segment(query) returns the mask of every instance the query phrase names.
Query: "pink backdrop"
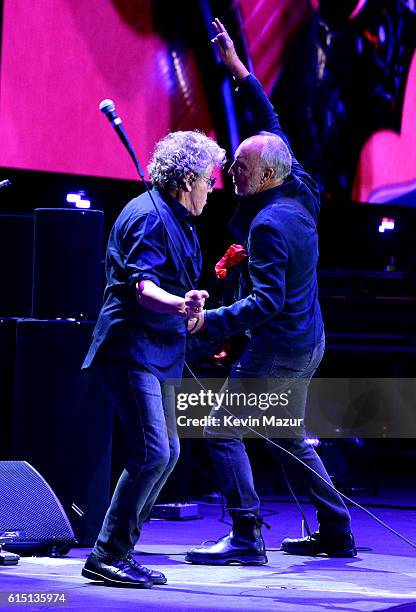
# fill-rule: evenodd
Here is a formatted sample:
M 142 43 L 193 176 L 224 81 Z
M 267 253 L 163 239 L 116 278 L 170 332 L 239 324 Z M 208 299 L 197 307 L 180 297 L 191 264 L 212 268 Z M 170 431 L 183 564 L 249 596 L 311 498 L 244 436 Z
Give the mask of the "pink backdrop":
M 3 37 L 0 92 L 0 165 L 6 167 L 129 179 L 136 177 L 132 164 L 104 116 L 98 110 L 98 104 L 104 97 L 113 99 L 143 165 L 147 164 L 155 142 L 170 129 L 201 129 L 212 135 L 211 120 L 203 94 L 199 75 L 193 53 L 171 50 L 152 28 L 151 0 L 38 0 L 29 3 L 25 0 L 4 0 Z
M 258 0 L 239 0 L 240 6 L 244 21 L 249 49 L 257 77 L 259 78 L 268 93 L 270 93 L 273 85 L 284 63 L 285 56 L 290 52 L 292 44 L 305 21 L 312 13 L 312 9 L 309 0 Z
M 146 165 L 156 140 L 170 130 L 199 128 L 213 136 L 211 117 L 204 97 L 200 76 L 193 53 L 169 48 L 152 27 L 151 0 L 39 0 L 29 3 L 25 0 L 4 0 L 3 35 L 0 89 L 0 165 L 6 167 L 130 179 L 136 176 L 130 160 L 97 106 L 103 98 L 113 98 L 142 163 Z M 401 134 L 382 132 L 373 136 L 363 149 L 357 169 L 353 197 L 365 201 L 381 201 L 414 189 L 416 181 L 415 138 L 410 126 L 415 107 L 416 67 L 414 61 L 408 82 Z M 250 50 L 257 74 L 269 91 L 299 29 L 312 10 L 309 0 L 240 0 Z
M 353 192 L 353 199 L 360 201 L 368 201 L 374 203 L 384 203 L 416 190 L 416 139 L 414 127 L 414 121 L 416 109 L 416 54 L 415 54 L 409 71 L 404 101 L 400 135 L 390 130 L 383 130 L 371 136 L 362 149 L 355 177 Z
M 363 147 L 357 166 L 352 194 L 354 200 L 366 202 L 381 203 L 403 195 L 416 189 L 416 134 L 413 126 L 416 109 L 416 54 L 408 75 L 400 135 L 388 130 L 374 134 Z M 238 0 L 244 19 L 249 49 L 256 73 L 269 93 L 291 47 L 304 22 L 319 5 L 318 0 L 242 0 Z M 350 18 L 355 17 L 366 3 L 361 0 Z

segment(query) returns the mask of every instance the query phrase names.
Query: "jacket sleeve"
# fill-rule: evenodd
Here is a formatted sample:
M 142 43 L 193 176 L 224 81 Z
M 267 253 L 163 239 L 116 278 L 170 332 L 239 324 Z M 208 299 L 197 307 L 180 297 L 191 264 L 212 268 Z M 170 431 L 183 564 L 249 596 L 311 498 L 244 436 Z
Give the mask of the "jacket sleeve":
M 292 150 L 287 136 L 280 124 L 278 116 L 274 108 L 263 89 L 261 84 L 254 75 L 250 74 L 246 79 L 239 81 L 236 92 L 241 104 L 245 110 L 250 134 L 253 135 L 263 131 L 271 132 L 279 136 L 287 145 L 292 158 L 292 174 L 305 182 L 314 195 L 318 196 L 318 189 L 315 181 L 310 177 L 297 160 Z
M 263 221 L 253 223 L 248 240 L 249 272 L 252 288 L 251 294 L 229 306 L 206 311 L 206 324 L 208 332 L 212 337 L 232 335 L 255 327 L 275 316 L 281 311 L 285 300 L 285 274 L 288 258 L 288 251 L 286 243 L 280 232 L 274 227 Z

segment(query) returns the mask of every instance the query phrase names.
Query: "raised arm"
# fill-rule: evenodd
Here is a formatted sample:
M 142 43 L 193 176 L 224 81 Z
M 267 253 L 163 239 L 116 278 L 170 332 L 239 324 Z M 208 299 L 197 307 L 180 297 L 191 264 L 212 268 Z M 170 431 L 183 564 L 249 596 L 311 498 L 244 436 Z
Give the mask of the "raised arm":
M 212 40 L 218 51 L 222 62 L 230 71 L 236 80 L 242 80 L 249 76 L 250 73 L 238 56 L 233 42 L 226 29 L 219 19 L 215 18 L 213 22 L 213 26 L 216 32 L 216 36 Z
M 276 134 L 282 138 L 287 145 L 292 157 L 292 172 L 306 182 L 311 182 L 310 187 L 315 188 L 314 181 L 310 178 L 296 159 L 292 150 L 286 134 L 282 129 L 276 112 L 269 100 L 260 83 L 248 70 L 238 56 L 233 42 L 225 27 L 217 17 L 212 24 L 217 34 L 212 41 L 219 53 L 222 62 L 230 71 L 237 82 L 239 95 L 250 114 L 250 130 L 253 135 L 264 131 Z

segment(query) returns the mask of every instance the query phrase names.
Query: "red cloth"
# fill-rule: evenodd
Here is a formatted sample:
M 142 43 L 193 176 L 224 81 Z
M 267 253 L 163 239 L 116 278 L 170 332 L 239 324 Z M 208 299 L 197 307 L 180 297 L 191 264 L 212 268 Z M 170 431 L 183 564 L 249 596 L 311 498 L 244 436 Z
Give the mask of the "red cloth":
M 226 252 L 225 254 L 218 262 L 215 266 L 215 271 L 217 278 L 222 279 L 226 277 L 228 269 L 237 265 L 244 259 L 247 257 L 244 246 L 236 244 L 232 244 Z

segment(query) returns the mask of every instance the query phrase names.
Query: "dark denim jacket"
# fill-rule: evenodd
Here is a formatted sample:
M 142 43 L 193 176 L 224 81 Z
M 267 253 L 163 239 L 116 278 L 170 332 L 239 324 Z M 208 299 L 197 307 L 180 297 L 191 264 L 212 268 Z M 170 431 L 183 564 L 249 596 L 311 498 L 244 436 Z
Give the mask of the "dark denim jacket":
M 116 221 L 109 237 L 106 259 L 106 272 L 107 284 L 104 295 L 104 302 L 94 331 L 92 343 L 82 367 L 89 367 L 98 353 L 108 358 L 127 357 L 145 366 L 161 380 L 181 377 L 185 353 L 186 331 L 186 321 L 178 316 L 156 313 L 138 304 L 135 295 L 135 284 L 143 280 L 151 280 L 166 291 L 182 297 L 189 289 L 181 263 L 167 236 L 166 231 L 148 195 L 144 194 L 129 202 Z M 201 252 L 192 218 L 187 209 L 168 194 L 153 188 L 152 193 L 159 207 L 160 212 L 190 277 L 196 288 L 201 270 Z
M 212 336 L 228 336 L 248 330 L 253 344 L 287 354 L 302 353 L 312 350 L 322 338 L 323 324 L 318 298 L 316 267 L 318 259 L 318 238 L 316 225 L 320 205 L 317 185 L 296 160 L 292 152 L 292 171 L 283 184 L 253 196 L 241 198 L 238 210 L 231 223 L 237 240 L 245 242 L 249 258 L 243 266 L 240 281 L 239 299 L 232 305 L 208 311 L 206 317 L 207 329 Z M 251 75 L 239 84 L 238 93 L 251 115 L 252 134 L 263 130 L 277 134 L 288 144 L 286 135 L 282 132 L 277 115 L 257 79 Z

